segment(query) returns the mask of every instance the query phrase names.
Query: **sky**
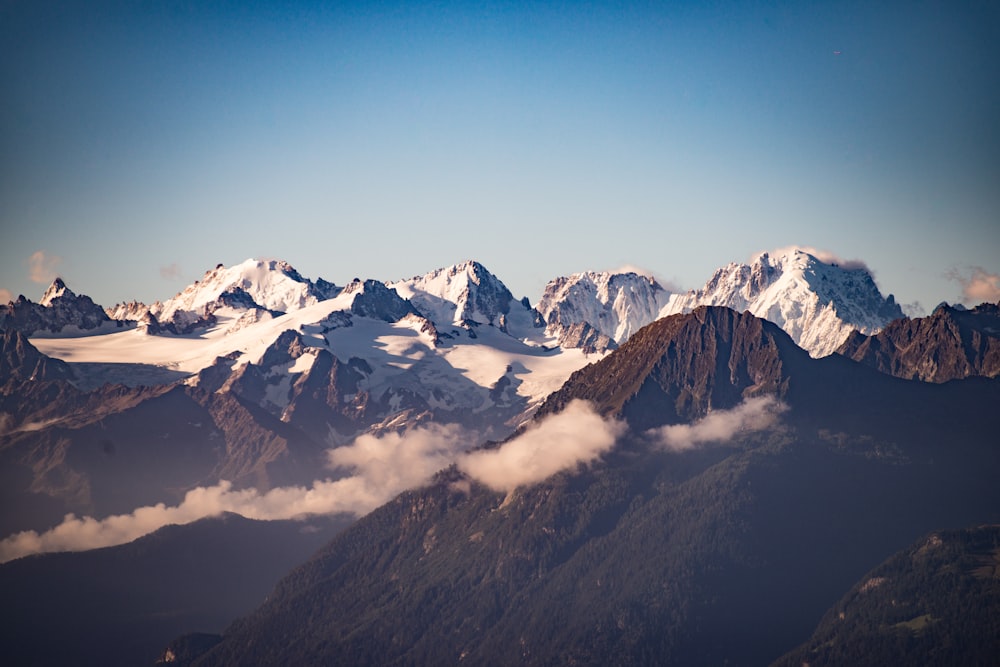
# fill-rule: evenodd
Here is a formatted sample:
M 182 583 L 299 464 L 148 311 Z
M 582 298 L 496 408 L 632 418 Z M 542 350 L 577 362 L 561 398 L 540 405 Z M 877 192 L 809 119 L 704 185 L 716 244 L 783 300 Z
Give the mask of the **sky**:
M 537 302 L 549 279 L 579 271 L 640 267 L 679 289 L 700 287 L 716 268 L 772 248 L 805 245 L 867 263 L 883 292 L 926 313 L 941 301 L 973 303 L 1000 295 L 1000 8 L 994 2 L 279 2 L 3 2 L 0 9 L 0 301 L 22 294 L 36 301 L 56 274 L 100 304 L 168 298 L 218 263 L 231 265 L 252 257 L 285 259 L 306 276 L 344 284 L 356 277 L 396 281 L 468 259 L 478 259 L 518 296 Z

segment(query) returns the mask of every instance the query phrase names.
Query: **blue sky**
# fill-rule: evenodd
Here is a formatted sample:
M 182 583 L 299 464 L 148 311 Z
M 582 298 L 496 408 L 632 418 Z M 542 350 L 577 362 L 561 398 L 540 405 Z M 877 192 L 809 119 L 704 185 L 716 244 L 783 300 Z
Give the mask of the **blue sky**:
M 801 243 L 868 263 L 883 291 L 928 310 L 941 300 L 958 301 L 974 276 L 987 286 L 1000 270 L 1000 9 L 992 2 L 427 3 L 50 2 L 0 4 L 0 290 L 37 300 L 55 273 L 100 303 L 167 298 L 211 267 L 256 256 L 285 258 L 307 276 L 343 284 L 355 277 L 396 280 L 471 258 L 482 261 L 518 295 L 537 301 L 547 280 L 573 272 L 635 264 L 685 289 L 702 285 L 715 268 L 771 248 Z

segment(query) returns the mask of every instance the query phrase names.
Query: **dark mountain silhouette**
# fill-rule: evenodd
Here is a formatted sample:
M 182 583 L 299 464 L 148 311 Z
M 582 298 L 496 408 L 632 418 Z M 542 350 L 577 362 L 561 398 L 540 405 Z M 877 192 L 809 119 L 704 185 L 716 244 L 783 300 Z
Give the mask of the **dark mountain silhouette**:
M 973 376 L 997 377 L 1000 373 L 1000 304 L 984 303 L 970 310 L 958 309 L 942 304 L 929 317 L 896 320 L 875 336 L 867 336 L 854 331 L 836 352 L 894 376 L 933 382 L 941 382 Z
M 128 544 L 78 553 L 57 553 L 26 557 L 0 565 L 0 588 L 3 592 L 0 645 L 5 665 L 151 665 L 172 637 L 191 629 L 217 633 L 234 618 L 258 605 L 280 576 L 331 537 L 348 521 L 335 518 L 314 519 L 307 522 L 287 521 L 262 522 L 230 514 L 181 526 L 168 526 Z
M 691 314 L 666 318 L 638 332 L 610 356 L 575 374 L 540 410 L 540 419 L 579 398 L 593 401 L 601 414 L 626 420 L 630 428 L 611 453 L 587 469 L 557 474 L 544 482 L 503 494 L 488 490 L 455 469 L 445 470 L 429 488 L 404 494 L 357 522 L 283 579 L 261 607 L 225 630 L 222 640 L 195 662 L 200 665 L 265 664 L 766 664 L 807 639 L 824 611 L 871 567 L 930 531 L 1000 520 L 998 417 L 1000 382 L 978 378 L 938 385 L 898 380 L 839 356 L 813 360 L 772 324 L 722 308 L 700 308 Z M 779 423 L 766 430 L 735 430 L 730 440 L 678 452 L 664 450 L 649 429 L 715 415 L 759 394 L 778 398 L 788 406 Z

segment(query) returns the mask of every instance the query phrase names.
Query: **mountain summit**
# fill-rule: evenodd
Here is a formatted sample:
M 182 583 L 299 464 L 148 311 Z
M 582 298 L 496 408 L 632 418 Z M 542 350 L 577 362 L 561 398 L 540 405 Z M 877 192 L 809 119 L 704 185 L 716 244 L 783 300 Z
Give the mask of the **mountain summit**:
M 688 312 L 700 305 L 721 305 L 740 312 L 746 310 L 779 326 L 815 358 L 832 354 L 844 341 L 853 329 L 869 335 L 879 331 L 892 321 L 905 316 L 892 295 L 883 298 L 867 268 L 860 265 L 841 265 L 832 261 L 826 263 L 803 249 L 792 249 L 773 256 L 765 251 L 748 264 L 732 263 L 717 270 L 704 287 L 675 297 L 661 315 Z

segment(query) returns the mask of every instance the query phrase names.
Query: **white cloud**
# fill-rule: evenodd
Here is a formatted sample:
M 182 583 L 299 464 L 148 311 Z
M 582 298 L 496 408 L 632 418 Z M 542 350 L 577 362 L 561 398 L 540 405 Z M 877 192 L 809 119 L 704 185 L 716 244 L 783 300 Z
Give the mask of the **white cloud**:
M 126 543 L 169 524 L 183 524 L 225 512 L 232 512 L 254 519 L 268 520 L 296 518 L 314 514 L 350 513 L 360 516 L 386 502 L 404 490 L 426 484 L 437 471 L 447 467 L 465 444 L 476 441 L 458 426 L 432 426 L 413 429 L 405 434 L 391 433 L 381 437 L 362 435 L 352 445 L 330 450 L 329 457 L 332 464 L 352 472 L 350 476 L 336 480 L 314 481 L 311 487 L 282 487 L 263 493 L 253 489 L 234 490 L 230 482 L 224 481 L 214 486 L 190 490 L 178 506 L 167 506 L 163 503 L 139 508 L 129 514 L 117 515 L 100 519 L 67 515 L 61 524 L 45 532 L 27 531 L 11 535 L 0 542 L 0 563 L 32 553 L 83 550 Z
M 813 256 L 822 262 L 829 264 L 835 264 L 846 269 L 863 269 L 871 273 L 873 273 L 866 263 L 858 259 L 845 259 L 832 252 L 805 245 L 793 245 L 774 249 L 766 252 L 773 257 L 778 257 L 797 250 L 800 250 Z M 751 257 L 751 261 L 754 261 L 764 253 L 757 253 Z
M 948 274 L 950 278 L 959 282 L 962 286 L 962 301 L 971 304 L 977 304 L 985 302 L 995 303 L 1000 301 L 1000 274 L 990 273 L 981 267 L 973 266 L 971 277 L 967 277 L 954 270 Z
M 34 282 L 44 284 L 49 284 L 57 277 L 56 268 L 61 261 L 61 257 L 48 255 L 43 251 L 39 250 L 32 254 L 28 259 L 30 279 Z
M 510 490 L 518 486 L 540 482 L 555 473 L 591 463 L 611 449 L 626 427 L 622 422 L 602 419 L 586 402 L 574 401 L 561 413 L 544 418 L 495 450 L 464 451 L 478 437 L 456 425 L 432 425 L 380 436 L 362 435 L 350 445 L 328 451 L 330 466 L 348 473 L 346 478 L 316 481 L 309 487 L 280 487 L 264 493 L 251 489 L 234 490 L 230 482 L 192 489 L 176 507 L 160 504 L 138 508 L 131 513 L 99 519 L 67 515 L 61 524 L 45 532 L 25 531 L 0 540 L 0 563 L 33 553 L 90 549 L 122 544 L 170 524 L 183 524 L 231 511 L 249 518 L 266 520 L 287 519 L 318 514 L 348 513 L 361 516 L 390 500 L 400 492 L 427 484 L 436 472 L 455 462 L 467 475 L 496 490 Z
M 748 398 L 732 409 L 713 411 L 700 420 L 691 424 L 668 425 L 648 432 L 661 448 L 673 451 L 681 451 L 691 449 L 705 444 L 726 442 L 739 434 L 763 430 L 773 425 L 781 413 L 787 410 L 787 406 L 772 396 Z
M 547 417 L 495 450 L 481 450 L 468 453 L 458 461 L 459 468 L 472 477 L 493 489 L 509 491 L 519 486 L 539 482 L 558 472 L 593 462 L 612 448 L 625 427 L 622 423 L 604 419 L 594 411 L 590 405 L 582 401 L 573 401 L 560 413 Z

